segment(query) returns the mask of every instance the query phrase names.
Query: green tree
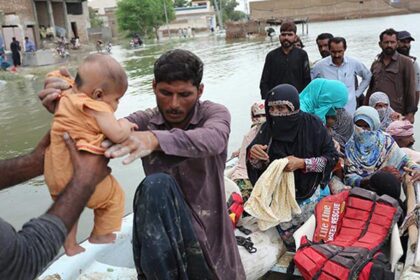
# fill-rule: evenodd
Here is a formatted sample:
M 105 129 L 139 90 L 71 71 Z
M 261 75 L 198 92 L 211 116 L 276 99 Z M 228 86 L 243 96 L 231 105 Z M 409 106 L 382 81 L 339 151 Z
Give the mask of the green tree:
M 90 18 L 91 27 L 95 28 L 96 27 L 102 27 L 103 25 L 103 21 L 99 16 L 95 10 L 91 7 L 88 7 L 89 13 L 89 20 Z
M 152 31 L 158 40 L 158 28 L 166 23 L 164 8 L 164 4 L 166 4 L 166 9 L 169 22 L 175 18 L 175 14 L 172 0 L 121 0 L 117 2 L 117 9 L 116 13 L 118 25 L 121 31 L 132 33 L 139 33 L 143 35 L 149 35 Z
M 189 5 L 191 3 L 187 0 L 175 0 L 174 3 L 174 7 L 185 7 Z
M 217 0 L 217 1 L 222 13 L 222 21 L 225 22 L 229 20 L 233 21 L 237 21 L 246 18 L 247 16 L 246 14 L 240 11 L 234 11 L 235 7 L 239 5 L 236 1 L 237 0 Z M 215 5 L 215 1 L 213 0 L 211 1 L 213 6 Z

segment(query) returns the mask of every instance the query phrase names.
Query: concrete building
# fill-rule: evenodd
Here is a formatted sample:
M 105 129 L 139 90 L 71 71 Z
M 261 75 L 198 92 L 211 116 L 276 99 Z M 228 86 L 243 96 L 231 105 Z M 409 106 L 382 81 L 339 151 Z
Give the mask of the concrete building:
M 94 9 L 97 13 L 99 17 L 103 20 L 104 26 L 109 28 L 111 32 L 113 37 L 117 36 L 118 32 L 118 28 L 117 23 L 115 12 L 116 12 L 117 4 L 117 0 L 90 0 L 92 1 L 88 1 L 88 6 Z
M 10 0 L 8 1 L 0 1 L 0 34 L 4 41 L 4 45 L 8 50 L 12 37 L 16 37 L 23 45 L 25 35 L 28 36 L 39 48 L 41 41 L 40 30 L 40 26 L 51 27 L 53 31 L 57 28 L 63 30 L 68 38 L 78 36 L 81 42 L 86 42 L 88 39 L 87 29 L 90 25 L 86 0 Z
M 307 18 L 310 20 L 329 20 L 367 17 L 382 16 L 397 14 L 404 14 L 412 12 L 416 10 L 420 12 L 420 1 L 396 0 L 391 1 L 377 0 L 345 1 L 327 0 L 267 0 L 263 1 L 250 1 L 250 14 L 252 19 L 256 20 L 279 19 L 291 18 L 292 19 L 300 19 Z M 392 2 L 398 2 L 397 4 Z
M 186 29 L 191 28 L 197 31 L 202 31 L 209 30 L 216 27 L 216 14 L 210 1 L 198 0 L 191 0 L 191 6 L 187 7 L 183 7 L 175 8 L 175 20 L 170 22 L 169 26 L 164 25 L 160 27 L 160 31 L 167 32 L 168 27 L 172 32 L 178 32 L 179 29 Z

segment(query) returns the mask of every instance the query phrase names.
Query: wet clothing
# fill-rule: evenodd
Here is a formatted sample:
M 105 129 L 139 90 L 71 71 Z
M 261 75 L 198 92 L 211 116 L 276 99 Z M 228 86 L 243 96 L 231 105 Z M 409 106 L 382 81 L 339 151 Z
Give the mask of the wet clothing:
M 416 83 L 413 64 L 411 59 L 402 55 L 397 52 L 391 57 L 391 62 L 385 66 L 383 62 L 383 54 L 380 54 L 371 66 L 371 71 L 373 75 L 371 81 L 370 86 L 365 99 L 365 104 L 368 105 L 370 96 L 374 93 L 378 91 L 386 93 L 390 100 L 391 107 L 397 112 L 403 115 L 410 113 L 415 113 L 417 110 Z
M 267 95 L 266 104 L 266 116 L 267 120 L 260 130 L 253 142 L 249 145 L 247 155 L 254 144 L 268 145 L 269 162 L 267 163 L 257 160 L 257 162 L 250 158 L 247 159 L 247 167 L 249 177 L 254 186 L 257 180 L 266 169 L 268 164 L 274 160 L 293 155 L 293 156 L 304 159 L 309 159 L 313 158 L 313 168 L 317 171 L 306 172 L 306 170 L 298 170 L 294 171 L 295 179 L 296 199 L 301 200 L 311 197 L 319 185 L 325 186 L 329 181 L 331 172 L 338 160 L 338 154 L 335 148 L 331 137 L 321 121 L 318 117 L 300 110 L 299 96 L 297 90 L 293 86 L 287 85 L 281 85 L 276 87 Z M 291 111 L 282 115 L 272 116 L 269 112 L 270 105 L 285 105 L 292 109 Z M 316 168 L 318 163 L 323 168 Z
M 347 104 L 348 96 L 348 90 L 343 82 L 335 80 L 330 80 L 319 78 L 310 82 L 308 86 L 301 92 L 299 96 L 300 102 L 300 107 L 302 111 L 313 114 L 317 116 L 322 120 L 325 125 L 326 122 L 326 116 L 329 112 L 334 111 L 339 108 L 343 108 Z
M 146 175 L 163 172 L 172 176 L 180 188 L 184 199 L 193 216 L 192 223 L 197 237 L 206 259 L 207 263 L 217 279 L 245 279 L 245 274 L 238 251 L 231 222 L 228 216 L 224 187 L 224 171 L 227 154 L 227 146 L 230 129 L 230 116 L 228 111 L 224 106 L 208 101 L 198 102 L 193 111 L 191 119 L 185 129 L 171 128 L 167 125 L 162 115 L 157 108 L 137 112 L 130 115 L 128 120 L 138 125 L 141 130 L 150 130 L 157 137 L 162 151 L 156 151 L 146 157 L 142 158 L 143 166 Z
M 276 86 L 282 84 L 289 84 L 294 86 L 300 92 L 308 85 L 311 80 L 309 61 L 307 53 L 303 50 L 295 47 L 286 55 L 283 51 L 281 47 L 279 47 L 269 52 L 266 57 L 261 79 L 260 84 L 260 90 L 262 99 L 265 99 L 269 91 Z
M 62 94 L 58 107 L 55 113 L 50 135 L 51 135 L 51 144 L 45 151 L 44 172 L 45 180 L 50 192 L 51 196 L 55 200 L 71 179 L 73 172 L 73 168 L 70 155 L 63 138 L 63 133 L 68 132 L 76 144 L 77 149 L 100 155 L 104 153 L 105 149 L 101 147 L 101 142 L 105 140 L 105 137 L 96 121 L 94 117 L 86 112 L 87 108 L 94 111 L 99 112 L 113 113 L 112 108 L 105 102 L 92 99 L 83 93 L 74 93 L 70 90 Z M 112 175 L 108 175 L 105 179 L 98 184 L 95 191 L 87 203 L 87 207 L 94 210 L 95 222 L 92 234 L 97 236 L 104 235 L 120 230 L 124 211 L 124 202 L 125 198 L 123 190 L 117 181 Z
M 344 56 L 343 63 L 339 66 L 333 63 L 331 55 L 316 63 L 311 72 L 312 79 L 321 78 L 340 81 L 344 83 L 348 90 L 348 100 L 346 103 L 345 109 L 352 115 L 356 109 L 357 101 L 356 103 L 356 98 L 360 97 L 369 85 L 372 75 L 365 65 L 354 58 L 348 56 Z M 359 86 L 357 81 L 357 76 L 363 78 Z
M 26 280 L 35 278 L 58 253 L 67 235 L 67 230 L 64 224 L 58 217 L 49 214 L 45 214 L 36 219 L 33 219 L 23 225 L 22 229 L 18 232 L 9 224 L 0 218 L 0 279 Z
M 207 264 L 206 260 L 194 230 L 192 222 L 193 218 L 191 212 L 175 179 L 169 175 L 162 173 L 157 173 L 146 177 L 139 186 L 136 192 L 133 205 L 134 218 L 133 237 L 133 245 L 134 261 L 138 274 L 138 279 L 189 279 L 194 280 L 213 279 L 211 271 Z M 162 255 L 168 255 L 166 259 L 162 262 Z
M 359 187 L 362 179 L 367 179 L 378 170 L 384 167 L 389 166 L 395 167 L 402 173 L 404 167 L 418 169 L 418 167 L 398 146 L 392 137 L 380 130 L 380 123 L 379 116 L 376 110 L 371 107 L 363 106 L 355 111 L 354 122 L 360 119 L 369 124 L 370 130 L 367 131 L 355 125 L 354 130 L 354 134 L 345 147 L 345 154 L 346 156 L 344 168 L 345 172 L 345 184 L 355 187 Z
M 15 40 L 16 41 L 12 41 L 11 45 L 10 43 L 10 48 L 12 53 L 12 57 L 13 63 L 15 67 L 21 65 L 21 59 L 20 55 L 21 47 L 19 41 Z

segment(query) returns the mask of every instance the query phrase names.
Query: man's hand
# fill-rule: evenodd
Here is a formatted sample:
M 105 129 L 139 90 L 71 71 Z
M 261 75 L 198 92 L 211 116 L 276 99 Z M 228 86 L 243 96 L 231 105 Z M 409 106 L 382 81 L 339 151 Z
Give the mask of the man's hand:
M 231 158 L 231 159 L 239 157 L 240 151 L 239 149 L 233 152 L 232 151 Z
M 110 174 L 111 170 L 108 166 L 109 159 L 103 156 L 99 155 L 95 155 L 87 152 L 81 151 L 77 151 L 76 146 L 74 142 L 66 132 L 64 135 L 64 139 L 70 154 L 73 167 L 73 180 L 85 186 L 90 186 L 93 188 L 103 180 L 106 176 Z
M 406 167 L 404 167 L 404 171 L 406 172 L 409 177 L 410 175 L 409 180 L 412 183 L 416 183 L 414 182 L 420 181 L 420 170 L 413 170 Z
M 68 231 L 69 231 L 77 221 L 81 213 L 91 196 L 94 192 L 96 187 L 106 176 L 110 174 L 110 170 L 107 166 L 109 160 L 103 156 L 81 151 L 82 152 L 77 151 L 74 141 L 70 137 L 66 132 L 63 137 L 69 151 L 73 167 L 73 176 L 69 182 L 48 211 L 46 212 L 49 214 L 54 215 L 61 219 Z
M 147 156 L 153 152 L 159 149 L 159 143 L 157 138 L 152 132 L 148 131 L 139 131 L 131 133 L 127 140 L 119 144 L 114 145 L 109 141 L 104 141 L 101 146 L 108 149 L 105 153 L 105 157 L 112 158 L 121 157 L 126 155 L 130 155 L 123 160 L 123 164 L 128 164 L 134 161 L 135 159 Z
M 57 77 L 50 77 L 45 80 L 44 85 L 44 89 L 39 92 L 38 96 L 41 101 L 43 105 L 50 113 L 54 113 L 56 109 L 59 99 L 60 95 L 62 91 L 71 88 L 70 84 L 63 80 Z M 65 68 L 61 68 L 60 73 L 65 76 L 70 78 L 71 76 L 69 72 Z
M 289 161 L 284 170 L 289 172 L 293 172 L 296 170 L 300 169 L 304 169 L 305 167 L 305 163 L 304 159 L 298 158 L 293 156 L 289 156 L 287 157 L 288 161 Z
M 413 124 L 414 124 L 414 119 L 415 121 L 414 114 L 415 113 L 409 113 L 405 115 L 405 119 L 409 121 Z
M 250 150 L 250 155 L 251 159 L 255 159 L 265 161 L 269 160 L 269 157 L 266 151 L 267 149 L 267 145 L 264 145 L 256 144 L 252 146 Z

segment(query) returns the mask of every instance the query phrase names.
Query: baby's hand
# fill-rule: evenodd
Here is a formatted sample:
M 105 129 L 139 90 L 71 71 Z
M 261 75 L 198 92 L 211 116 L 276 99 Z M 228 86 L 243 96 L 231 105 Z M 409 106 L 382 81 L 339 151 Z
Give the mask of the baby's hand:
M 138 130 L 138 126 L 136 124 L 132 123 L 125 118 L 121 118 L 123 119 L 119 119 L 118 121 L 121 127 L 126 131 L 131 131 L 129 132 L 136 130 Z

